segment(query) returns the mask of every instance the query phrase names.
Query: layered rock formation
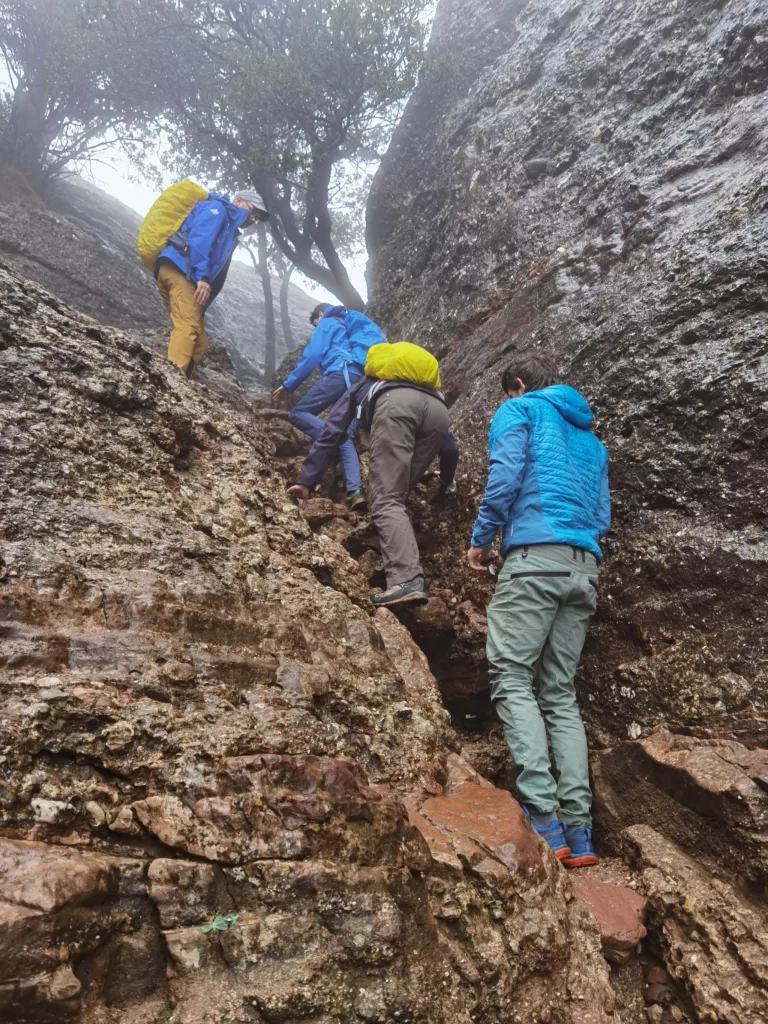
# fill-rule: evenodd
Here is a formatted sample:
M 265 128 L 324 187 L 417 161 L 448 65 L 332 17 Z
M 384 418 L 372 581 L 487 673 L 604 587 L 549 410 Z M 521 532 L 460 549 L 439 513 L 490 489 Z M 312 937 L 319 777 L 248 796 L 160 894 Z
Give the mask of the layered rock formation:
M 357 524 L 344 510 L 307 517 L 285 499 L 279 452 L 295 452 L 298 440 L 282 415 L 232 389 L 222 394 L 183 378 L 131 334 L 105 328 L 0 267 L 0 439 L 4 496 L 0 519 L 0 1009 L 3 1021 L 159 1024 L 398 1021 L 440 1024 L 537 1020 L 554 1024 L 608 1024 L 614 999 L 595 921 L 572 897 L 565 873 L 528 825 L 510 794 L 493 788 L 452 752 L 459 745 L 424 656 L 391 612 L 371 613 L 364 574 L 335 537 Z
M 151 276 L 141 267 L 135 244 L 142 218 L 133 210 L 77 176 L 58 183 L 46 207 L 0 167 L 0 255 L 26 277 L 36 281 L 62 299 L 104 323 L 131 330 L 142 327 L 159 333 L 154 346 L 160 349 L 166 344 L 167 315 Z M 261 282 L 250 265 L 235 260 L 231 266 L 226 286 L 206 317 L 214 347 L 223 345 L 243 386 L 259 388 L 264 364 L 264 303 Z M 289 306 L 295 346 L 303 344 L 309 333 L 308 314 L 317 302 L 296 285 L 290 285 Z M 276 343 L 278 363 L 287 351 L 279 321 L 279 306 Z M 281 282 L 273 278 L 273 293 L 277 304 Z
M 0 265 L 0 1020 L 37 1024 L 362 1024 L 760 1024 L 768 1016 L 765 890 L 768 825 L 763 697 L 765 554 L 760 472 L 764 470 L 762 181 L 765 11 L 745 0 L 602 5 L 593 0 L 443 1 L 438 9 L 430 66 L 381 169 L 371 207 L 377 314 L 391 331 L 423 341 L 440 353 L 463 452 L 458 496 L 439 506 L 431 484 L 411 501 L 433 595 L 419 613 L 372 612 L 367 593 L 380 568 L 371 524 L 334 503 L 333 486 L 298 510 L 284 495 L 306 445 L 279 411 L 241 391 L 225 358 L 212 359 L 201 381 L 187 382 L 165 363 L 150 323 L 126 309 L 123 330 L 103 327 Z M 522 343 L 548 347 L 597 408 L 600 432 L 613 452 L 617 518 L 580 690 L 592 741 L 601 866 L 569 877 L 531 830 L 514 799 L 509 759 L 489 711 L 483 656 L 484 609 L 492 581 L 470 577 L 461 562 L 485 473 L 485 429 L 499 399 L 498 374 L 511 349 Z M 117 316 L 94 305 L 74 268 L 74 300 L 116 322 Z
M 390 333 L 425 344 L 439 356 L 462 454 L 456 498 L 440 509 L 418 494 L 411 503 L 432 581 L 430 605 L 408 621 L 436 674 L 455 724 L 463 726 L 462 753 L 486 777 L 512 787 L 508 755 L 489 706 L 484 657 L 486 607 L 494 579 L 472 575 L 462 562 L 487 472 L 487 426 L 501 400 L 500 375 L 514 350 L 534 346 L 556 356 L 566 381 L 581 389 L 595 409 L 597 431 L 610 450 L 615 519 L 600 587 L 600 605 L 576 682 L 595 756 L 596 826 L 602 848 L 624 858 L 636 873 L 627 881 L 650 900 L 646 946 L 660 951 L 669 972 L 647 977 L 648 1020 L 757 1021 L 765 1018 L 765 854 L 768 831 L 765 601 L 768 585 L 765 497 L 768 384 L 765 322 L 768 122 L 768 14 L 764 4 L 743 0 L 621 2 L 609 5 L 590 0 L 503 1 L 440 0 L 427 71 L 411 99 L 373 186 L 368 217 L 372 311 Z M 601 909 L 604 926 L 631 935 L 632 916 L 613 916 L 610 902 Z M 630 986 L 619 1012 L 643 1015 Z M 617 994 L 636 968 L 630 964 L 613 973 Z

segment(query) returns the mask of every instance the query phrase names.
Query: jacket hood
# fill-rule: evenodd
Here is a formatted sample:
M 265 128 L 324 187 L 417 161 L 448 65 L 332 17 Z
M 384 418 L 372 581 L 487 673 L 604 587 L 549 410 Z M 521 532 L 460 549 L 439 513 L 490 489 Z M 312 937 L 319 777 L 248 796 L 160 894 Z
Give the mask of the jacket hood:
M 239 228 L 248 218 L 249 214 L 247 210 L 237 206 L 230 200 L 228 196 L 211 191 L 208 196 L 208 200 L 216 200 L 224 206 L 230 219 L 238 224 Z
M 566 420 L 581 429 L 589 429 L 593 421 L 593 414 L 589 405 L 582 395 L 573 388 L 567 385 L 556 385 L 532 392 L 525 396 L 531 400 L 548 401 Z
M 344 305 L 336 305 L 328 308 L 324 311 L 323 316 L 324 318 L 331 317 L 344 321 L 348 311 Z

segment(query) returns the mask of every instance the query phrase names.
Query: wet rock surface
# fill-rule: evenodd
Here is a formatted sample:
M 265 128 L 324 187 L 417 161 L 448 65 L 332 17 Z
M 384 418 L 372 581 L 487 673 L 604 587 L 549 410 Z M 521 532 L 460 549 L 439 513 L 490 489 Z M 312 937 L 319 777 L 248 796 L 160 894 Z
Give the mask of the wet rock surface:
M 592 762 L 597 814 L 604 844 L 618 850 L 623 828 L 642 823 L 661 831 L 707 867 L 746 886 L 755 885 L 764 891 L 768 873 L 768 793 L 765 781 L 768 771 L 768 751 L 748 749 L 735 741 L 704 740 L 662 733 L 640 740 L 627 742 L 596 754 Z
M 478 777 L 456 752 L 460 746 L 425 656 L 395 615 L 369 606 L 366 575 L 332 531 L 364 524 L 321 502 L 307 520 L 286 498 L 279 449 L 303 450 L 283 416 L 242 394 L 187 381 L 140 342 L 142 336 L 103 327 L 0 266 L 0 442 L 4 495 L 0 520 L 0 1017 L 27 1024 L 72 1020 L 82 1024 L 212 1024 L 387 1021 L 442 1024 L 536 1020 L 551 1024 L 609 1024 L 613 998 L 596 922 L 570 895 L 566 874 L 528 826 L 512 796 Z
M 501 400 L 500 373 L 515 347 L 538 346 L 555 354 L 567 381 L 582 390 L 596 411 L 598 432 L 610 451 L 615 523 L 600 587 L 600 610 L 588 642 L 578 687 L 594 741 L 606 744 L 664 727 L 703 735 L 735 735 L 749 746 L 765 744 L 766 594 L 768 590 L 765 524 L 766 379 L 765 280 L 768 24 L 764 5 L 748 0 L 601 4 L 571 0 L 487 5 L 473 0 L 442 0 L 433 32 L 431 69 L 413 95 L 374 184 L 369 210 L 373 312 L 390 333 L 427 344 L 439 355 L 462 453 L 457 492 L 441 537 L 428 507 L 420 516 L 435 582 L 481 616 L 494 581 L 471 576 L 461 563 L 486 475 L 486 427 Z M 452 647 L 447 681 L 469 701 L 485 689 L 482 630 L 457 614 L 457 627 L 441 648 Z
M 59 182 L 47 205 L 16 190 L 5 195 L 5 176 L 0 166 L 0 258 L 10 263 L 23 277 L 36 281 L 64 301 L 104 323 L 131 330 L 143 328 L 148 334 L 158 331 L 153 347 L 163 354 L 167 349 L 167 315 L 151 275 L 144 270 L 136 252 L 136 240 L 142 218 L 135 211 L 78 176 Z M 233 260 L 225 287 L 205 318 L 218 359 L 226 352 L 243 387 L 260 388 L 264 361 L 264 306 L 261 285 L 251 265 Z M 307 315 L 317 302 L 296 285 L 290 285 L 289 308 L 296 346 L 304 343 L 310 332 Z M 277 362 L 286 354 L 277 308 Z M 273 295 L 278 303 L 280 282 L 273 278 Z
M 638 869 L 649 903 L 651 920 L 661 927 L 661 939 L 670 975 L 682 983 L 691 1000 L 696 1020 L 710 1024 L 746 1024 L 763 1020 L 768 1012 L 768 979 L 766 975 L 768 936 L 765 919 L 726 882 L 712 877 L 675 846 L 649 827 L 638 825 L 625 830 L 623 837 L 630 862 Z M 658 1005 L 666 1001 L 663 984 L 652 980 L 645 997 Z
M 627 3 L 440 0 L 427 65 L 375 180 L 368 211 L 372 312 L 391 335 L 416 340 L 437 354 L 461 450 L 456 495 L 440 503 L 431 488 L 417 489 L 410 502 L 432 590 L 429 608 L 402 617 L 428 657 L 455 726 L 462 732 L 461 755 L 486 778 L 513 789 L 514 775 L 487 693 L 485 612 L 496 574 L 471 574 L 463 561 L 486 477 L 488 425 L 502 398 L 500 374 L 517 348 L 536 347 L 555 355 L 565 381 L 582 390 L 595 411 L 597 432 L 610 451 L 614 518 L 600 584 L 598 614 L 591 627 L 576 685 L 593 752 L 599 851 L 623 857 L 629 868 L 580 872 L 572 887 L 600 923 L 606 954 L 630 959 L 611 968 L 616 1013 L 626 1024 L 669 1024 L 673 1021 L 763 1021 L 765 921 L 765 787 L 768 554 L 765 515 L 767 367 L 765 319 L 768 18 L 765 6 L 751 0 Z M 635 920 L 621 914 L 647 899 L 646 923 Z M 638 954 L 628 939 L 647 929 Z M 608 943 L 623 933 L 622 951 Z

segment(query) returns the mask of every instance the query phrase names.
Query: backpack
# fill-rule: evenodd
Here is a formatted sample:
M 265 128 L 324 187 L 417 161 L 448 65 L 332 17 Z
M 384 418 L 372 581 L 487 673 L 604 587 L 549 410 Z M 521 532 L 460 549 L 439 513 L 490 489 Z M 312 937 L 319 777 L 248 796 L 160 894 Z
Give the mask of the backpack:
M 440 389 L 441 383 L 438 363 L 434 356 L 422 347 L 408 342 L 394 342 L 374 345 L 369 349 L 365 365 L 365 375 L 382 380 L 406 382 L 434 390 Z
M 143 221 L 138 236 L 137 247 L 143 263 L 148 270 L 154 271 L 156 261 L 171 236 L 180 229 L 189 214 L 197 203 L 208 198 L 208 192 L 189 179 L 165 189 L 152 206 Z

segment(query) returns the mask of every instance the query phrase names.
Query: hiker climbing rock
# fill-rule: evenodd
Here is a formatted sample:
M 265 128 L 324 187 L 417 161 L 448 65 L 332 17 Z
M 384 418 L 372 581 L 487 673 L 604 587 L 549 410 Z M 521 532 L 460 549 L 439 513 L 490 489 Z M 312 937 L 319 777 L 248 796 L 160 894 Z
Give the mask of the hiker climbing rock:
M 458 451 L 453 439 L 446 445 L 449 434 L 449 419 L 444 397 L 441 391 L 437 361 L 426 350 L 406 342 L 373 346 L 368 353 L 364 377 L 351 387 L 332 408 L 325 426 L 303 464 L 297 484 L 288 490 L 295 497 L 306 500 L 311 489 L 321 478 L 334 452 L 357 418 L 362 428 L 370 432 L 369 492 L 371 516 L 378 532 L 387 585 L 386 591 L 371 598 L 375 606 L 426 602 L 427 595 L 416 539 L 405 505 L 408 493 L 418 484 L 441 449 L 446 446 L 440 474 L 447 488 L 452 482 Z
M 289 415 L 290 422 L 315 440 L 320 437 L 326 423 L 317 414 L 332 406 L 363 374 L 368 351 L 374 345 L 386 343 L 386 337 L 378 326 L 362 313 L 322 302 L 311 313 L 310 322 L 315 329 L 293 372 L 273 393 L 273 398 L 278 399 L 284 391 L 290 393 L 296 390 L 319 365 L 322 376 L 293 407 Z M 347 436 L 339 446 L 339 455 L 346 486 L 346 505 L 351 510 L 362 510 L 365 500 L 362 490 L 359 459 L 352 440 L 358 423 L 354 418 L 347 428 Z
M 481 572 L 498 530 L 502 529 L 501 554 L 505 561 L 488 612 L 487 658 L 489 663 L 491 694 L 516 766 L 518 794 L 534 827 L 568 868 L 597 864 L 591 837 L 591 796 L 586 736 L 576 700 L 574 680 L 590 619 L 596 609 L 599 566 L 602 556 L 599 542 L 611 525 L 607 451 L 591 431 L 592 413 L 585 399 L 571 387 L 556 383 L 558 370 L 550 359 L 532 350 L 520 353 L 501 379 L 508 399 L 495 414 L 489 433 L 490 468 L 486 490 L 476 520 L 467 559 L 472 568 Z M 547 730 L 559 775 L 556 783 L 550 769 Z M 535 673 L 539 685 L 536 698 L 532 688 Z
M 144 264 L 154 273 L 160 294 L 167 308 L 172 326 L 167 358 L 189 378 L 209 348 L 203 315 L 224 285 L 231 260 L 238 243 L 242 230 L 269 216 L 261 196 L 253 190 L 242 190 L 236 193 L 232 201 L 213 192 L 208 193 L 192 182 L 186 181 L 167 189 L 152 207 L 142 225 L 138 245 Z

